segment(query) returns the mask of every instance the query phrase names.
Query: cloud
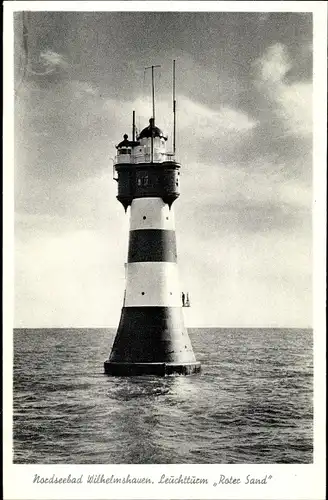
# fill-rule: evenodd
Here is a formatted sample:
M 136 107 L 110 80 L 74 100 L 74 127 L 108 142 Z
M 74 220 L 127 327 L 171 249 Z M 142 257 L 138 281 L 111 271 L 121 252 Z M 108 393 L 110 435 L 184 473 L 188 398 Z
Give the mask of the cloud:
M 65 68 L 68 66 L 68 63 L 63 55 L 51 50 L 48 50 L 40 53 L 40 58 L 44 60 L 47 65 L 57 66 Z
M 179 266 L 182 279 L 182 287 L 190 292 L 192 307 L 188 313 L 188 320 L 191 325 L 219 325 L 234 326 L 240 324 L 247 326 L 261 326 L 265 324 L 272 326 L 302 326 L 311 324 L 311 246 L 308 242 L 306 232 L 291 230 L 284 232 L 284 239 L 279 229 L 264 233 L 239 233 L 231 229 L 224 232 L 219 230 L 212 219 L 209 227 L 198 213 L 193 213 L 193 224 L 177 210 Z M 200 228 L 202 223 L 201 231 L 197 230 L 197 251 L 193 250 L 195 246 L 195 228 Z M 223 211 L 219 214 L 223 221 L 227 214 Z
M 179 112 L 178 117 L 179 121 L 179 125 L 183 131 L 187 129 L 188 133 L 192 129 L 196 138 L 199 139 L 210 137 L 214 134 L 219 136 L 231 132 L 237 132 L 241 133 L 252 129 L 257 123 L 245 113 L 237 109 L 234 109 L 226 105 L 219 106 L 219 109 L 215 110 L 182 96 L 178 100 L 179 108 Z
M 38 210 L 34 213 L 18 213 L 15 217 L 15 322 L 17 327 L 26 325 L 51 327 L 84 326 L 115 326 L 118 321 L 123 298 L 124 284 L 124 257 L 127 253 L 128 235 L 128 217 L 116 199 L 115 184 L 109 176 L 98 179 L 86 179 L 79 183 L 68 186 L 66 191 L 62 188 L 52 195 L 60 206 L 60 210 L 53 205 L 51 209 Z M 38 193 L 36 203 L 40 203 L 42 193 Z
M 73 92 L 75 97 L 80 98 L 85 98 L 89 95 L 90 96 L 95 96 L 98 94 L 98 90 L 90 83 L 88 82 L 75 80 L 70 83 Z
M 258 59 L 255 64 L 259 65 L 261 81 L 271 84 L 281 83 L 286 74 L 291 67 L 291 63 L 290 63 L 286 49 L 282 44 L 278 43 L 267 49 L 263 57 Z
M 312 84 L 308 82 L 298 82 L 288 83 L 286 78 L 293 65 L 288 54 L 287 48 L 281 44 L 275 44 L 266 50 L 265 54 L 254 63 L 258 73 L 258 77 L 256 84 L 259 89 L 271 103 L 272 107 L 272 112 L 279 116 L 283 128 L 283 132 L 297 137 L 304 138 L 311 137 L 312 133 Z
M 313 94 L 312 84 L 308 83 L 295 83 L 291 85 L 283 85 L 277 93 L 276 98 L 277 103 L 280 107 L 281 113 L 284 117 L 286 121 L 286 131 L 291 134 L 301 137 L 312 137 L 312 92 Z
M 192 132 L 192 134 L 200 139 L 204 137 L 212 137 L 214 133 L 220 134 L 231 131 L 236 132 L 242 132 L 253 128 L 257 124 L 247 114 L 239 110 L 226 105 L 222 105 L 217 109 L 213 109 L 184 95 L 178 95 L 177 100 L 177 116 L 179 127 L 182 131 Z M 104 103 L 104 107 L 112 112 L 123 123 L 127 123 L 126 117 L 132 114 L 133 108 L 136 112 L 137 120 L 140 120 L 141 128 L 148 125 L 148 121 L 152 113 L 151 103 L 149 99 L 139 97 L 133 101 L 126 101 L 122 103 L 115 99 L 109 99 Z M 172 124 L 173 118 L 171 97 L 167 95 L 166 99 L 162 97 L 156 100 L 156 123 L 167 132 L 172 133 Z
M 15 285 L 16 297 L 15 305 L 16 311 L 16 326 L 39 326 L 52 327 L 87 326 L 91 324 L 97 326 L 108 326 L 117 323 L 123 297 L 124 283 L 124 268 L 120 258 L 122 238 L 115 238 L 113 232 L 106 235 L 90 230 L 73 230 L 69 232 L 53 234 L 44 230 L 32 232 L 28 239 L 21 239 L 17 234 L 16 241 Z
M 287 237 L 287 232 L 300 231 L 307 234 L 311 232 L 311 189 L 300 182 L 291 181 L 281 182 L 281 176 L 274 165 L 266 164 L 261 165 L 249 175 L 246 170 L 232 165 L 221 165 L 214 169 L 210 165 L 184 165 L 182 171 L 181 186 L 183 197 L 181 201 L 183 211 L 192 219 L 200 238 L 206 237 L 211 231 L 220 234 L 268 234 L 279 231 Z

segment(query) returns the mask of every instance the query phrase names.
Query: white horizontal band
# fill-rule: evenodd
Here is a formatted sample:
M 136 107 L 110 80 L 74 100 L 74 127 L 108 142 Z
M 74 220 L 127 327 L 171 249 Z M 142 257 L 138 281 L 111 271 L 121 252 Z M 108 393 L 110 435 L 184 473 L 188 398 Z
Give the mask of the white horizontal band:
M 175 224 L 173 206 L 170 211 L 169 206 L 160 198 L 154 197 L 152 198 L 138 198 L 133 200 L 131 205 L 130 226 L 130 230 L 149 229 L 156 229 L 175 230 Z
M 181 306 L 181 293 L 179 280 L 178 267 L 176 263 L 168 262 L 137 262 L 126 264 L 126 287 L 124 307 L 147 306 L 177 307 Z

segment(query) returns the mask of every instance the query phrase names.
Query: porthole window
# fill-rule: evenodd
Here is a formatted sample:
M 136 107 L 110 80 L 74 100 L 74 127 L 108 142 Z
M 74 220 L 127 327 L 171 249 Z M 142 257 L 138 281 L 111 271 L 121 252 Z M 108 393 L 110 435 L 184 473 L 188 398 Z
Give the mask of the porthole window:
M 145 295 L 145 292 L 141 292 L 142 295 Z
M 146 216 L 143 216 L 143 220 L 146 220 Z

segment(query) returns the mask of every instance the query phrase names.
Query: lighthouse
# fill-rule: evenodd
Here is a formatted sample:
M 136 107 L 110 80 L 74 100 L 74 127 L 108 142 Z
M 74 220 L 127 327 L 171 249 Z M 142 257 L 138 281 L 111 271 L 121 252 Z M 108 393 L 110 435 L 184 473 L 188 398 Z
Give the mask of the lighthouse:
M 173 152 L 167 152 L 167 138 L 155 123 L 155 113 L 153 67 L 152 72 L 153 104 L 153 114 L 147 126 L 136 136 L 135 115 L 133 111 L 132 139 L 125 134 L 122 141 L 116 146 L 117 150 L 114 167 L 115 179 L 118 185 L 117 198 L 126 211 L 130 206 L 130 223 L 127 261 L 125 265 L 125 290 L 120 320 L 109 358 L 104 364 L 105 373 L 113 376 L 146 375 L 190 375 L 200 371 L 200 364 L 196 360 L 184 321 L 178 265 L 173 202 L 180 196 L 180 166 L 175 157 L 175 122 L 176 102 L 173 94 L 174 129 L 173 134 Z M 173 76 L 176 68 L 173 64 Z

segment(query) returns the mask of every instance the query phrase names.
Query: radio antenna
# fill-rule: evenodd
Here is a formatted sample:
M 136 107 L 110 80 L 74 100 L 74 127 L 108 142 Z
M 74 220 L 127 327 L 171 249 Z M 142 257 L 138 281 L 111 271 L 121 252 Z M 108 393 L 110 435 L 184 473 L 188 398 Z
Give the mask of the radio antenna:
M 135 131 L 136 127 L 135 126 L 135 112 L 133 109 L 133 113 L 132 128 L 132 141 L 135 142 L 135 135 L 136 137 Z
M 173 154 L 175 154 L 176 150 L 176 108 L 175 89 L 175 62 L 177 61 L 173 60 Z
M 153 65 L 149 67 L 144 68 L 146 69 L 144 70 L 151 69 L 152 71 L 152 115 L 154 126 L 155 124 L 155 90 L 154 73 L 154 69 L 157 68 L 162 67 L 159 65 Z
M 153 142 L 153 129 L 155 126 L 155 90 L 154 73 L 154 69 L 162 66 L 158 65 L 153 65 L 149 67 L 144 68 L 146 69 L 144 70 L 151 69 L 152 71 L 152 113 L 152 117 L 151 128 L 152 126 L 151 135 L 151 162 L 153 162 L 154 157 L 153 153 L 154 149 Z

